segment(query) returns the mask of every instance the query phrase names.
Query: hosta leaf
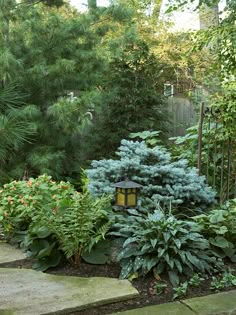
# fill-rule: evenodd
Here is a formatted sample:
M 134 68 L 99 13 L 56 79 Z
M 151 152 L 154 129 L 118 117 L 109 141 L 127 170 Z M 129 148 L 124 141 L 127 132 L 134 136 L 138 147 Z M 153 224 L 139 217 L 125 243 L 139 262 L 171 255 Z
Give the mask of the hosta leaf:
M 231 257 L 235 254 L 236 250 L 233 248 L 224 248 L 223 250 L 225 254 L 229 257 Z
M 158 248 L 158 257 L 161 258 L 164 254 L 166 250 L 165 248 Z
M 33 232 L 34 233 L 36 234 L 38 238 L 44 238 L 48 237 L 51 233 L 51 232 L 48 228 L 44 227 L 39 227 L 41 228 L 34 229 Z
M 189 238 L 187 239 L 190 239 L 194 241 L 197 241 L 199 238 L 202 239 L 202 236 L 198 233 L 188 233 L 187 237 Z
M 181 274 L 183 270 L 181 263 L 176 259 L 173 259 L 174 262 L 177 268 L 179 273 Z
M 218 247 L 223 248 L 229 247 L 229 243 L 225 238 L 221 236 L 218 236 L 214 238 L 209 238 L 209 240 L 210 244 L 211 244 Z
M 132 237 L 128 238 L 123 244 L 124 249 L 128 244 L 133 243 L 138 241 L 138 237 Z
M 148 259 L 147 266 L 147 270 L 150 271 L 157 263 L 159 259 L 157 258 L 159 257 L 154 257 L 156 258 L 153 258 L 149 260 Z
M 169 265 L 172 270 L 174 266 L 174 261 L 173 260 L 169 260 L 168 262 L 168 266 Z
M 50 256 L 51 253 L 53 248 L 54 248 L 55 244 L 55 241 L 54 243 L 47 247 L 41 250 L 40 251 L 37 255 L 36 258 L 39 259 L 40 259 L 44 257 Z
M 90 250 L 92 251 L 88 252 L 84 252 L 82 255 L 83 261 L 84 259 L 87 263 L 94 264 L 105 264 L 108 260 L 110 255 L 111 249 L 111 242 L 108 240 L 103 240 L 99 242 Z
M 123 267 L 120 274 L 119 278 L 122 279 L 127 279 L 129 276 L 132 270 L 133 265 L 133 261 L 131 260 L 129 260 Z
M 150 244 L 148 244 L 150 243 L 146 244 L 142 247 L 140 251 L 137 252 L 139 253 L 137 254 L 142 255 L 150 251 L 151 249 L 152 251 L 152 248 Z
M 155 248 L 156 245 L 158 241 L 157 239 L 151 239 L 150 241 L 153 248 Z
M 221 226 L 220 228 L 215 230 L 217 234 L 223 235 L 228 232 L 228 228 L 225 226 Z
M 171 234 L 169 233 L 163 233 L 163 236 L 166 243 L 168 242 L 171 236 Z
M 210 223 L 214 224 L 222 222 L 226 219 L 224 217 L 225 211 L 223 210 L 216 210 L 214 214 L 210 216 Z
M 161 275 L 165 268 L 165 264 L 162 262 L 160 262 L 153 270 L 154 276 L 156 278 L 160 276 L 158 275 Z
M 179 254 L 183 262 L 185 263 L 186 259 L 186 255 L 185 257 L 186 252 L 182 251 L 179 251 Z
M 52 252 L 51 256 L 48 257 L 43 259 L 39 259 L 37 262 L 32 265 L 32 268 L 39 271 L 46 271 L 48 268 L 57 266 L 59 263 L 61 259 L 61 254 L 58 250 L 54 249 Z
M 169 264 L 170 260 L 169 255 L 167 252 L 164 256 L 165 259 L 168 264 Z
M 118 260 L 118 261 L 124 258 L 129 258 L 127 257 L 135 256 L 137 254 L 137 250 L 136 247 L 132 246 L 134 247 L 129 247 L 122 249 L 122 250 L 119 254 L 117 258 Z
M 188 259 L 192 264 L 198 268 L 199 268 L 199 259 L 195 256 L 193 256 L 190 252 L 186 252 L 186 255 Z
M 212 269 L 209 264 L 205 261 L 203 261 L 205 260 L 201 261 L 201 265 L 203 266 L 204 270 L 205 270 L 209 273 L 210 273 Z
M 169 269 L 168 273 L 169 279 L 171 283 L 174 287 L 177 287 L 178 286 L 180 281 L 179 278 L 178 274 L 174 271 L 170 271 Z
M 174 242 L 176 245 L 179 250 L 181 247 L 181 241 L 178 239 L 173 238 Z
M 29 250 L 33 252 L 32 253 L 36 254 L 42 250 L 42 249 L 50 247 L 49 246 L 49 242 L 43 239 L 36 239 L 36 241 L 35 239 L 29 247 Z

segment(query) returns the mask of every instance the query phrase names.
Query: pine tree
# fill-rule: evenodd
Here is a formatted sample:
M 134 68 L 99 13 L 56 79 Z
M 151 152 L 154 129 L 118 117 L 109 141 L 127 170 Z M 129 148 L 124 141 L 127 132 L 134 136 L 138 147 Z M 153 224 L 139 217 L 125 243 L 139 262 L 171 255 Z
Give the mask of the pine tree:
M 121 145 L 116 153 L 119 159 L 114 159 L 93 161 L 91 167 L 87 172 L 89 180 L 88 187 L 91 193 L 98 196 L 107 193 L 114 193 L 113 184 L 127 177 L 143 186 L 141 190 L 141 206 L 149 211 L 154 210 L 159 203 L 168 207 L 171 205 L 179 210 L 176 213 L 183 212 L 185 207 L 188 209 L 199 207 L 203 208 L 208 205 L 214 203 L 214 198 L 215 194 L 212 189 L 205 184 L 205 177 L 198 176 L 197 169 L 189 167 L 187 160 L 172 161 L 171 156 L 164 147 L 158 146 L 150 148 L 143 142 L 138 142 L 122 140 Z

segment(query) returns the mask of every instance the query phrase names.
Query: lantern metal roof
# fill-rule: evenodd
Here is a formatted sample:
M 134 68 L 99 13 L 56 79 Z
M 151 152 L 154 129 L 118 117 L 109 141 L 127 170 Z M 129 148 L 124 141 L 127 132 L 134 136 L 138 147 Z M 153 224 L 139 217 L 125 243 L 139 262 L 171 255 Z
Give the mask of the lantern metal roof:
M 124 188 L 128 189 L 133 188 L 139 188 L 143 186 L 137 183 L 126 179 L 126 180 L 119 182 L 116 183 L 112 185 L 113 187 L 120 188 Z

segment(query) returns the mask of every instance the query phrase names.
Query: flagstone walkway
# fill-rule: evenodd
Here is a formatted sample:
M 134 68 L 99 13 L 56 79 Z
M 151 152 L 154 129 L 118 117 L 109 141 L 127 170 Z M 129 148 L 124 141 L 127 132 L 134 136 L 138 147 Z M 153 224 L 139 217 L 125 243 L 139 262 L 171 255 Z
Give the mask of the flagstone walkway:
M 125 300 L 136 297 L 138 297 L 138 293 L 128 280 L 121 280 L 109 278 L 96 277 L 86 278 L 62 276 L 51 275 L 28 269 L 0 268 L 0 315 L 26 315 L 67 314 L 73 311 L 85 309 L 99 305 Z M 169 303 L 158 305 L 145 307 L 118 313 L 115 315 L 236 315 L 236 290 L 226 292 Z M 27 257 L 22 252 L 3 241 L 0 241 L 0 265 L 4 263 L 21 260 Z
M 111 278 L 99 277 L 84 278 L 78 277 L 50 275 L 45 273 L 27 269 L 22 269 L 0 268 L 0 315 L 2 310 L 12 312 L 12 314 L 23 315 L 56 314 L 67 314 L 71 312 L 95 306 L 129 299 L 138 296 L 138 292 L 131 284 L 128 280 L 120 280 Z
M 198 297 L 184 300 L 177 302 L 162 304 L 153 306 L 149 306 L 137 309 L 117 313 L 111 315 L 236 315 L 236 290 L 225 292 L 210 295 L 202 297 Z
M 24 259 L 26 258 L 26 254 L 21 251 L 22 250 L 15 248 L 17 247 L 12 246 L 4 241 L 2 240 L 0 240 L 0 264 L 10 262 L 12 262 Z
M 17 261 L 27 257 L 19 250 L 3 241 L 0 241 L 0 315 L 30 315 L 53 314 L 67 314 L 71 312 L 113 302 L 126 300 L 139 296 L 138 292 L 131 284 L 128 280 L 120 280 L 112 278 L 100 277 L 83 278 L 79 277 L 50 275 L 45 273 L 36 271 L 29 269 L 5 268 L 1 268 L 1 264 L 8 262 Z

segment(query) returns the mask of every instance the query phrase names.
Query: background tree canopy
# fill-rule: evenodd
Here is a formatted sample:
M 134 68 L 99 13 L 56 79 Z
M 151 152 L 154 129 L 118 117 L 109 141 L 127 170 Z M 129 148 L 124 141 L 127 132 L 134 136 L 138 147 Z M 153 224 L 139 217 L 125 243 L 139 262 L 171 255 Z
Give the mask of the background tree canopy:
M 112 1 L 109 7 L 98 7 L 95 0 L 88 2 L 89 10 L 83 14 L 70 6 L 68 1 L 56 0 L 29 1 L 0 0 L 0 114 L 0 133 L 4 135 L 0 141 L 0 159 L 1 183 L 13 178 L 22 178 L 25 173 L 35 176 L 46 172 L 58 179 L 78 180 L 81 167 L 87 166 L 92 159 L 111 157 L 122 139 L 128 136 L 130 132 L 136 132 L 146 130 L 161 130 L 164 138 L 169 119 L 163 92 L 163 84 L 174 77 L 179 69 L 186 80 L 190 80 L 188 69 L 195 69 L 191 79 L 202 84 L 203 73 L 214 63 L 209 61 L 208 54 L 203 55 L 198 51 L 191 51 L 192 37 L 188 34 L 170 34 L 167 26 L 163 26 L 157 20 L 160 11 L 161 1 L 126 1 L 120 0 Z M 233 68 L 232 45 L 224 45 L 226 28 L 230 37 L 236 36 L 226 26 L 232 25 L 234 5 L 233 1 L 228 1 L 229 14 L 220 24 L 223 28 L 221 45 L 227 50 L 220 54 L 222 69 L 230 75 Z M 209 36 L 214 36 L 215 28 Z

